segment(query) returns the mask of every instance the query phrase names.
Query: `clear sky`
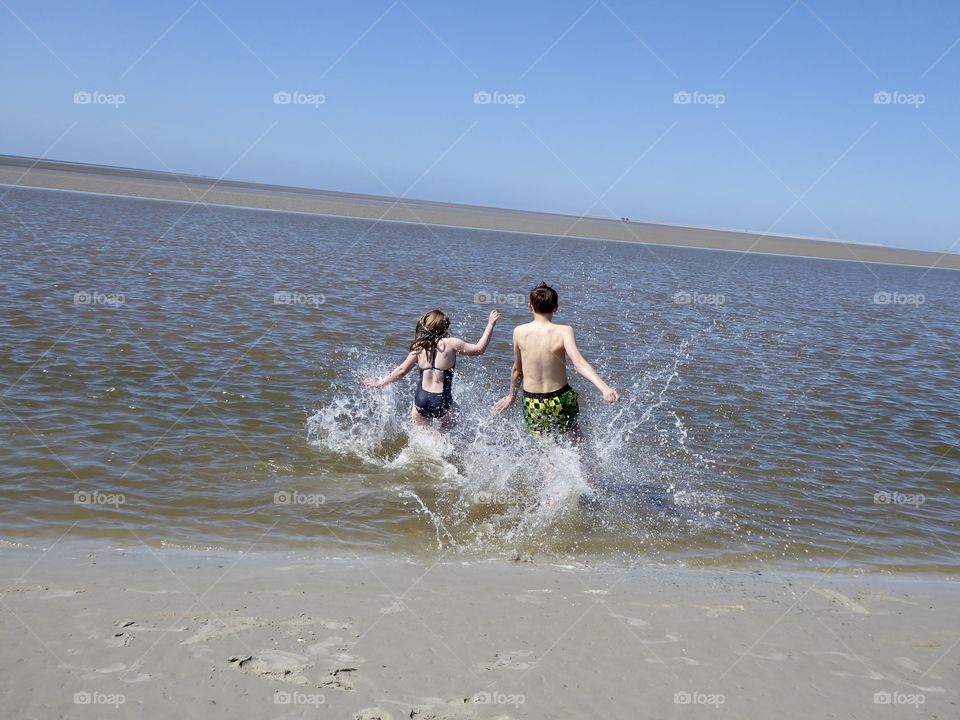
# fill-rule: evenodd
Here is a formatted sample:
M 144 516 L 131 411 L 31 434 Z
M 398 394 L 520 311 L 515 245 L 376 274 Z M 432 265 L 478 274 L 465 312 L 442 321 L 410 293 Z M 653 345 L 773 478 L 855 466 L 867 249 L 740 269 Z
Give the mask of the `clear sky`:
M 0 0 L 0 94 L 0 152 L 366 193 L 803 235 L 930 249 L 960 249 L 960 3 L 950 0 L 729 0 L 598 0 L 500 1 L 409 0 L 249 2 L 237 0 L 101 1 Z

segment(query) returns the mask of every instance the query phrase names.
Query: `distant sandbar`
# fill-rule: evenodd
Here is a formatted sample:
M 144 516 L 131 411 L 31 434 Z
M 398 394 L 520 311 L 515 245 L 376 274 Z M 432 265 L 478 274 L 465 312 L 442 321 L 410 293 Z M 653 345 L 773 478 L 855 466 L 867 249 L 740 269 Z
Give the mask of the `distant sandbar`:
M 923 251 L 835 241 L 587 217 L 318 190 L 115 167 L 52 161 L 0 155 L 0 184 L 252 208 L 479 229 L 757 253 L 953 269 L 960 269 L 960 254 Z

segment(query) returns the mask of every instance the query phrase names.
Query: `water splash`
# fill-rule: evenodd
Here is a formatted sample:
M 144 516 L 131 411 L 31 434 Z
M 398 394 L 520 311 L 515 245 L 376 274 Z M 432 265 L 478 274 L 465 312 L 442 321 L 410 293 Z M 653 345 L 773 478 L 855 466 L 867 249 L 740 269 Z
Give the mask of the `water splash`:
M 653 539 L 723 519 L 719 510 L 698 505 L 698 473 L 710 463 L 687 448 L 688 431 L 679 414 L 671 405 L 672 392 L 689 357 L 689 341 L 681 341 L 669 363 L 653 367 L 623 391 L 620 404 L 608 406 L 587 386 L 581 388 L 581 427 L 584 439 L 578 446 L 533 438 L 526 433 L 516 408 L 504 417 L 493 416 L 489 409 L 495 396 L 493 379 L 479 364 L 470 364 L 454 383 L 456 426 L 447 433 L 413 427 L 409 420 L 409 395 L 402 382 L 379 391 L 363 387 L 359 377 L 384 370 L 390 360 L 383 358 L 383 366 L 362 368 L 352 383 L 339 388 L 335 400 L 319 408 L 306 422 L 309 442 L 336 456 L 350 455 L 391 477 L 390 490 L 406 510 L 428 522 L 438 548 L 490 553 L 519 548 L 535 552 L 573 552 L 605 546 L 633 552 Z

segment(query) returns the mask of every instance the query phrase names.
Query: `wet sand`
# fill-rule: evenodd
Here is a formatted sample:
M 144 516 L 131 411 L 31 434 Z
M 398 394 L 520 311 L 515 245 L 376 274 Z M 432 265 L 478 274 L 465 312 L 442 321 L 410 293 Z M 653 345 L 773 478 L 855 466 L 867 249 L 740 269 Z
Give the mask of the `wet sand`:
M 960 583 L 934 576 L 901 578 L 650 568 L 576 567 L 534 562 L 413 562 L 396 558 L 286 554 L 195 553 L 167 550 L 126 552 L 67 545 L 66 540 L 47 551 L 18 547 L 0 549 L 2 672 L 2 703 L 9 718 L 168 717 L 172 702 L 181 718 L 494 718 L 779 717 L 783 718 L 956 717 L 960 694 Z
M 653 224 L 606 219 L 344 193 L 110 167 L 0 156 L 0 184 L 233 206 L 381 220 L 620 241 L 843 260 L 960 269 L 960 255 L 792 237 Z

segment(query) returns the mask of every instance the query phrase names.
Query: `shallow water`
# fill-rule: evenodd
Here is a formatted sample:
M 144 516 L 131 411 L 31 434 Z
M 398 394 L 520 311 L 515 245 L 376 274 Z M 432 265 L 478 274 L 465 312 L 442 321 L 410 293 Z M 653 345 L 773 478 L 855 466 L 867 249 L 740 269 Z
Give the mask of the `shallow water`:
M 527 552 L 538 557 L 747 566 L 763 564 L 956 572 L 960 567 L 960 491 L 958 317 L 960 276 L 954 272 L 387 223 L 0 187 L 0 239 L 7 301 L 0 315 L 1 534 L 4 539 L 47 543 L 61 536 L 198 548 L 329 548 L 485 557 Z M 523 295 L 542 278 L 557 287 L 562 297 L 557 320 L 575 325 L 581 349 L 624 398 L 614 407 L 575 375 L 586 441 L 580 452 L 525 437 L 518 411 L 496 419 L 488 411 L 509 380 L 511 326 L 528 318 Z M 437 305 L 451 314 L 455 333 L 474 340 L 482 330 L 492 297 L 505 314 L 486 356 L 460 359 L 453 391 L 460 406 L 458 429 L 446 437 L 409 431 L 406 420 L 416 375 L 380 392 L 362 387 L 362 376 L 385 373 L 402 359 L 418 314 Z

